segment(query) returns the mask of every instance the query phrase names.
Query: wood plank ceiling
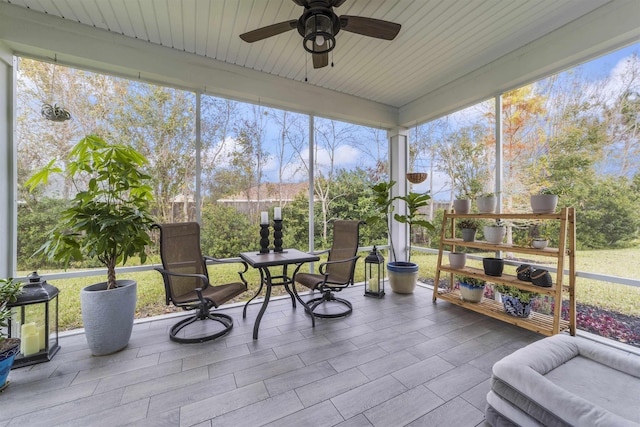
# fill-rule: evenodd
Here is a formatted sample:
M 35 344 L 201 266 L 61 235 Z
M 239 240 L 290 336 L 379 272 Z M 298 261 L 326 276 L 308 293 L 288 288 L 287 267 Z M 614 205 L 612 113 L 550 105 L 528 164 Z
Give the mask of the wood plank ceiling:
M 385 41 L 342 31 L 336 36 L 336 47 L 330 56 L 334 66 L 313 70 L 310 55 L 303 50 L 301 37 L 295 30 L 251 44 L 241 41 L 239 34 L 267 25 L 298 18 L 304 9 L 290 0 L 0 0 L 4 2 L 156 44 L 296 81 L 308 80 L 310 84 L 399 108 L 430 92 L 519 48 L 605 4 L 605 0 L 348 0 L 334 11 L 339 15 L 355 15 L 392 21 L 403 25 L 400 33 L 394 41 Z

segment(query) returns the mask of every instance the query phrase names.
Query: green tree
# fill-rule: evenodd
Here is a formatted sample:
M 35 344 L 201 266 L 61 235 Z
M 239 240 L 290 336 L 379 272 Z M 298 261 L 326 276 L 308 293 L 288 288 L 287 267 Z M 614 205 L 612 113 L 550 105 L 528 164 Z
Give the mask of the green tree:
M 235 208 L 215 203 L 209 203 L 204 206 L 202 213 L 202 223 L 210 225 L 201 229 L 201 247 L 204 254 L 220 258 L 233 257 L 237 257 L 239 253 L 251 249 L 250 245 L 253 241 L 257 249 L 259 246 L 259 227 L 251 222 L 247 216 L 237 211 Z

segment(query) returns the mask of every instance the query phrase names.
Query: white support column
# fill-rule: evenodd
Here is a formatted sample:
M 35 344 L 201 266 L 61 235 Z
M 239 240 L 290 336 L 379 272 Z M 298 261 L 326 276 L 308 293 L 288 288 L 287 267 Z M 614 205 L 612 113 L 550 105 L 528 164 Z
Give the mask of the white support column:
M 195 158 L 196 162 L 195 167 L 195 199 L 194 199 L 196 210 L 196 222 L 201 223 L 201 209 L 202 197 L 201 192 L 202 188 L 201 184 L 202 176 L 201 151 L 202 151 L 201 132 L 201 98 L 202 94 L 200 92 L 196 92 L 196 106 L 195 129 L 195 151 L 196 149 Z M 185 203 L 189 203 L 188 199 Z
M 313 252 L 315 249 L 315 242 L 314 235 L 315 237 L 314 222 L 314 176 L 315 172 L 314 167 L 315 162 L 314 153 L 315 142 L 314 135 L 315 137 L 314 129 L 315 127 L 313 115 L 309 115 L 309 127 L 308 131 L 309 135 L 308 172 L 308 176 L 309 190 L 308 194 L 309 198 L 309 224 L 308 228 L 309 238 L 309 252 Z M 310 271 L 314 272 L 314 263 L 310 263 Z
M 0 195 L 0 230 L 5 238 L 0 239 L 0 277 L 15 277 L 16 267 L 15 255 L 17 246 L 16 225 L 17 216 L 16 209 L 17 204 L 16 185 L 16 168 L 15 149 L 13 141 L 14 117 L 13 111 L 15 82 L 13 73 L 14 67 L 14 60 L 12 52 L 4 43 L 0 42 Z
M 389 143 L 389 175 L 391 180 L 396 181 L 396 185 L 392 189 L 391 197 L 407 194 L 408 188 L 406 177 L 408 162 L 408 129 L 399 127 L 389 130 L 387 134 Z M 406 261 L 408 257 L 409 236 L 408 227 L 391 219 L 390 228 L 390 237 L 396 251 L 396 261 Z M 406 207 L 404 202 L 396 201 L 394 204 L 394 213 L 406 214 Z
M 495 140 L 496 144 L 495 148 L 496 152 L 495 163 L 496 161 L 495 182 L 495 188 L 497 199 L 497 212 L 501 214 L 503 206 L 503 196 L 502 192 L 503 186 L 503 138 L 502 130 L 503 132 L 502 119 L 502 95 L 495 96 Z

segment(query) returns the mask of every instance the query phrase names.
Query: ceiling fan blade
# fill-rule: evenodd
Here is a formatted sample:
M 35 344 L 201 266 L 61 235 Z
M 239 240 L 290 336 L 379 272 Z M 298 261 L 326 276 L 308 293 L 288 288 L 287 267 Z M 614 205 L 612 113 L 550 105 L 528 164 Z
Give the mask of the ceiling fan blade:
M 328 65 L 328 61 L 329 57 L 328 53 L 325 53 L 321 54 L 312 54 L 313 60 L 313 68 L 315 69 L 322 68 Z
M 393 40 L 399 32 L 401 28 L 400 24 L 373 18 L 343 15 L 340 18 L 340 23 L 343 30 L 371 37 L 388 40 Z
M 246 42 L 251 43 L 265 39 L 291 30 L 297 27 L 297 20 L 291 20 L 267 26 L 241 34 L 240 38 Z
M 333 7 L 338 7 L 345 3 L 346 0 L 331 0 L 330 2 L 330 6 Z
M 304 7 L 308 7 L 308 3 L 307 0 L 292 0 L 296 5 Z

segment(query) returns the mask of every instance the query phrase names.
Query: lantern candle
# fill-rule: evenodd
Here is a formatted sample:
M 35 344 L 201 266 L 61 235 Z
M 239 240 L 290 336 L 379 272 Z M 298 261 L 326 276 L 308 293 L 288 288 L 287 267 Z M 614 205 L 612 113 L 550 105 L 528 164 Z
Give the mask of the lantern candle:
M 32 323 L 23 324 L 21 328 L 21 338 L 22 352 L 24 356 L 27 356 L 39 352 L 39 335 L 35 323 L 31 322 Z
M 281 207 L 275 207 L 274 210 L 274 220 L 281 220 L 282 218 L 282 214 Z
M 261 224 L 268 224 L 269 222 L 268 216 L 268 212 L 263 211 L 262 213 L 261 211 Z

